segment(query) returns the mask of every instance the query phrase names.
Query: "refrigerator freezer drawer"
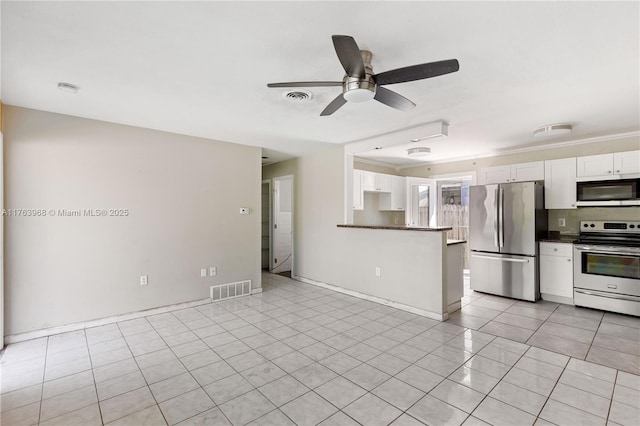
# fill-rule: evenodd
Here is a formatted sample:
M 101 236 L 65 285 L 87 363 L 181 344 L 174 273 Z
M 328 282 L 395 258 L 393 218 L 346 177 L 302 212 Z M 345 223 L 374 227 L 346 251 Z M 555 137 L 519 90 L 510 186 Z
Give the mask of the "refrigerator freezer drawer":
M 470 285 L 471 289 L 492 294 L 535 302 L 540 298 L 537 270 L 537 257 L 505 255 L 477 252 L 472 252 L 470 262 Z

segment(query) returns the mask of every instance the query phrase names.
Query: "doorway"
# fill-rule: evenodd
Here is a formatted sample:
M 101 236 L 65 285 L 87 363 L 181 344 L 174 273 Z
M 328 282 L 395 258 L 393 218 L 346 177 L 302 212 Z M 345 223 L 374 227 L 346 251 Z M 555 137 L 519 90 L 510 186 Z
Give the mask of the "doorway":
M 262 270 L 270 270 L 271 234 L 270 232 L 272 219 L 271 214 L 272 209 L 271 202 L 271 180 L 262 180 L 261 197 L 261 266 Z
M 280 274 L 285 273 L 291 273 L 293 261 L 293 238 L 292 234 L 293 228 L 293 175 L 278 177 L 273 179 L 272 195 L 271 200 L 272 209 L 271 244 L 272 250 L 269 267 L 271 272 Z
M 472 176 L 463 176 L 456 178 L 437 179 L 437 210 L 436 217 L 437 226 L 444 226 L 453 228 L 447 234 L 447 239 L 469 241 L 469 187 L 472 183 Z M 469 244 L 465 244 L 464 269 L 469 269 Z
M 427 227 L 435 225 L 435 181 L 431 179 L 409 177 L 407 180 L 407 207 L 405 217 L 406 226 Z

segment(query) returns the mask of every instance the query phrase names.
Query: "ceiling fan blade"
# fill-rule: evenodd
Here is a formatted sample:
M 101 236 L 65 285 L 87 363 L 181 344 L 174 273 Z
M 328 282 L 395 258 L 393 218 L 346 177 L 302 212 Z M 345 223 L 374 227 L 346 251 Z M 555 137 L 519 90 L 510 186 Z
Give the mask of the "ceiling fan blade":
M 344 82 L 338 81 L 340 82 L 330 81 L 314 81 L 312 82 L 294 82 L 274 83 L 270 83 L 266 85 L 271 88 L 288 87 L 321 87 L 342 86 Z
M 374 99 L 384 104 L 396 109 L 403 111 L 408 111 L 416 106 L 413 102 L 406 98 L 395 92 L 382 87 L 378 86 L 375 94 Z
M 353 38 L 349 36 L 339 35 L 333 35 L 332 38 L 337 55 L 347 75 L 351 77 L 356 77 L 363 78 L 365 75 L 365 68 L 359 48 L 357 44 Z
M 458 71 L 459 69 L 459 62 L 455 59 L 441 61 L 428 63 L 405 67 L 380 73 L 373 77 L 378 85 L 382 85 L 400 83 L 429 78 Z
M 327 116 L 332 114 L 336 111 L 346 103 L 346 101 L 341 93 L 322 111 L 320 115 L 323 116 Z

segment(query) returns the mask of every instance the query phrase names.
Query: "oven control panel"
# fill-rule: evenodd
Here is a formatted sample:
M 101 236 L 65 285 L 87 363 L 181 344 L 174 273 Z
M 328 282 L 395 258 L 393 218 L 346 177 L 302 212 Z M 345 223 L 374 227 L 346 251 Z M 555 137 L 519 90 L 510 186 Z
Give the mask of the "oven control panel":
M 640 234 L 640 222 L 614 221 L 580 221 L 580 232 L 608 232 L 619 233 Z

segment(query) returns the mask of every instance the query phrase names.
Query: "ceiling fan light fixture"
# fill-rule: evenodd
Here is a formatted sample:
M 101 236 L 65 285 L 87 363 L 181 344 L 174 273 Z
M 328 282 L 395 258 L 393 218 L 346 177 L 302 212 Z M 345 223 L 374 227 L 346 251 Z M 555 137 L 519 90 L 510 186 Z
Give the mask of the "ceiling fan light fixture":
M 407 155 L 410 157 L 425 157 L 431 155 L 431 149 L 428 147 L 417 147 L 413 148 L 407 149 Z
M 546 125 L 536 129 L 533 133 L 534 136 L 553 136 L 570 133 L 572 130 L 572 125 L 568 124 L 553 124 L 549 125 Z

